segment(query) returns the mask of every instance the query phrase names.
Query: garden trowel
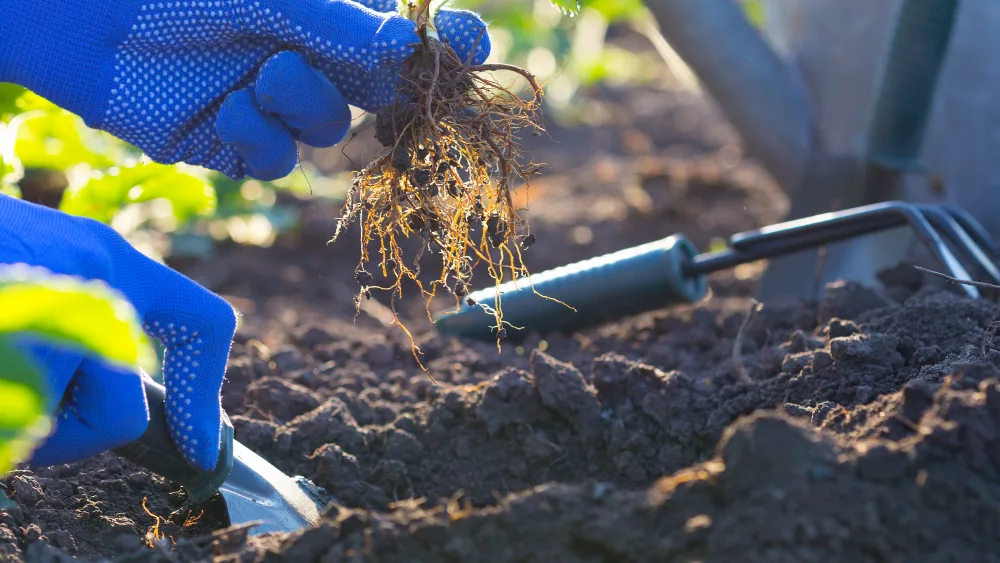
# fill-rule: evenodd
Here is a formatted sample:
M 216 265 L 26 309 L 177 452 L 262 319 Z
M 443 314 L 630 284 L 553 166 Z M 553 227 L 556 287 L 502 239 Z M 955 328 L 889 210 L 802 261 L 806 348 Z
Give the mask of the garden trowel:
M 183 486 L 188 494 L 187 507 L 206 501 L 218 492 L 226 506 L 229 525 L 255 523 L 250 532 L 254 535 L 276 532 L 291 532 L 316 524 L 328 500 L 324 492 L 304 477 L 290 477 L 234 439 L 234 430 L 224 411 L 219 461 L 214 471 L 205 473 L 190 465 L 177 449 L 168 431 L 164 405 L 165 389 L 147 375 L 142 373 L 150 414 L 150 422 L 144 434 L 136 441 L 114 451 L 121 456 Z

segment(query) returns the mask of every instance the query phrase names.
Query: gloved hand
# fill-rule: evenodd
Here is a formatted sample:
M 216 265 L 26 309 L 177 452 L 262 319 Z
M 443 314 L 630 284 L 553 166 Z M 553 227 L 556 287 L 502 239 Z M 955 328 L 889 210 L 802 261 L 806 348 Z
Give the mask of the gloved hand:
M 158 339 L 167 348 L 163 368 L 169 431 L 180 451 L 191 464 L 208 472 L 216 466 L 220 444 L 221 414 L 220 391 L 237 320 L 233 308 L 222 299 L 180 274 L 142 255 L 110 227 L 92 220 L 69 215 L 0 194 L 0 264 L 23 263 L 44 268 L 54 273 L 102 280 L 125 295 L 135 307 L 148 334 Z M 31 463 L 47 465 L 77 461 L 126 444 L 141 436 L 150 420 L 141 379 L 137 374 L 123 373 L 78 353 L 50 347 L 35 341 L 20 344 L 42 368 L 54 393 L 64 399 L 54 419 L 55 431 L 34 454 Z
M 89 126 L 109 132 L 141 148 L 152 160 L 163 163 L 185 162 L 216 169 L 238 180 L 248 174 L 269 181 L 289 174 L 297 163 L 296 139 L 317 147 L 333 146 L 345 137 L 351 123 L 348 103 L 372 112 L 392 101 L 402 62 L 415 50 L 415 24 L 395 12 L 396 0 L 0 0 L 0 81 L 16 82 L 82 117 Z M 441 10 L 434 21 L 442 41 L 449 41 L 463 60 L 473 54 L 473 63 L 484 61 L 491 49 L 487 34 L 473 46 L 486 24 L 472 12 Z

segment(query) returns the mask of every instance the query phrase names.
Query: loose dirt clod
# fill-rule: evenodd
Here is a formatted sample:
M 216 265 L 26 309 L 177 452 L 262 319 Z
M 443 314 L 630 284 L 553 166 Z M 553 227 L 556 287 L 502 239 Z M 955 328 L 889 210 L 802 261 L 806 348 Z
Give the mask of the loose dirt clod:
M 420 42 L 414 55 L 403 64 L 401 83 L 394 102 L 377 113 L 374 133 L 384 150 L 355 177 L 344 207 L 334 240 L 357 219 L 361 225 L 362 258 L 359 272 L 373 262 L 389 281 L 388 285 L 368 289 L 390 291 L 393 301 L 401 297 L 404 280 L 415 281 L 429 304 L 440 287 L 447 285 L 448 272 L 456 272 L 457 288 L 469 288 L 475 267 L 484 263 L 496 284 L 528 274 L 522 260 L 518 240 L 528 241 L 527 224 L 516 209 L 511 192 L 517 184 L 537 175 L 542 167 L 526 158 L 517 139 L 522 129 L 543 133 L 540 112 L 543 92 L 533 76 L 522 68 L 501 64 L 472 65 L 471 60 L 462 60 L 449 45 L 440 41 L 433 27 L 432 0 L 418 0 L 408 5 L 409 17 L 415 21 Z M 534 95 L 526 101 L 488 75 L 496 70 L 520 74 L 531 86 Z M 421 259 L 430 254 L 439 254 L 442 264 L 441 275 L 426 287 L 419 279 Z M 405 256 L 400 244 L 413 236 L 421 242 L 414 256 Z M 498 331 L 503 330 L 502 309 L 498 300 L 491 307 Z M 453 291 L 457 305 L 468 291 Z M 369 245 L 378 245 L 379 255 L 369 255 Z M 359 280 L 363 286 L 371 286 L 370 279 Z

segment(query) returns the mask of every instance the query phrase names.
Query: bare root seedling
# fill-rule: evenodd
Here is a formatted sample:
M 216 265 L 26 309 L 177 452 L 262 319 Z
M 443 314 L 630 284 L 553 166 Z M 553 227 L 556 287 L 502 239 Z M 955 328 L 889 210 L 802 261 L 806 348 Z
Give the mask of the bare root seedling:
M 449 45 L 438 40 L 433 27 L 431 0 L 414 0 L 407 5 L 408 16 L 416 22 L 420 43 L 414 55 L 404 63 L 401 80 L 394 102 L 376 113 L 375 135 L 383 148 L 371 163 L 354 177 L 334 240 L 356 221 L 361 224 L 361 259 L 355 275 L 361 289 L 355 299 L 358 307 L 376 291 L 390 292 L 393 304 L 403 296 L 403 282 L 413 280 L 427 302 L 428 316 L 431 301 L 442 289 L 453 296 L 457 305 L 468 300 L 473 271 L 483 264 L 496 284 L 528 275 L 520 252 L 536 241 L 514 203 L 511 190 L 539 173 L 542 167 L 528 159 L 517 139 L 525 129 L 538 136 L 544 132 L 541 121 L 542 89 L 532 75 L 519 67 L 503 64 L 473 65 L 471 60 L 462 60 Z M 489 75 L 496 71 L 512 72 L 526 80 L 534 93 L 524 100 Z M 420 265 L 423 257 L 439 254 L 443 265 L 428 284 L 420 283 Z M 498 335 L 505 329 L 499 294 L 491 307 L 477 303 L 494 316 Z M 413 255 L 404 255 L 403 242 L 415 239 L 419 243 Z M 409 334 L 392 307 L 395 323 Z M 376 273 L 388 281 L 378 284 Z

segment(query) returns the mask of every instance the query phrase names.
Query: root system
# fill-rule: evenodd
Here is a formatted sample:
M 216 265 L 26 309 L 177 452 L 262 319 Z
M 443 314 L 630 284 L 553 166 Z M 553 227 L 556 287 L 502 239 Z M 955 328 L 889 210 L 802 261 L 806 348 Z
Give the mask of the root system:
M 370 299 L 372 291 L 391 291 L 393 303 L 403 296 L 404 281 L 415 281 L 430 308 L 430 302 L 443 288 L 457 303 L 478 306 L 493 315 L 499 340 L 505 333 L 500 297 L 493 303 L 476 303 L 468 297 L 476 268 L 483 264 L 496 285 L 528 274 L 520 253 L 536 239 L 513 202 L 512 190 L 540 172 L 541 166 L 527 157 L 517 139 L 525 130 L 537 136 L 544 132 L 540 114 L 543 92 L 534 77 L 524 69 L 504 64 L 473 64 L 471 60 L 462 60 L 448 44 L 438 40 L 432 25 L 430 0 L 410 4 L 410 17 L 416 21 L 420 43 L 414 55 L 404 63 L 401 83 L 394 102 L 376 113 L 375 136 L 383 148 L 374 160 L 354 177 L 335 239 L 357 220 L 360 224 L 362 257 L 355 274 L 361 289 L 355 300 Z M 530 99 L 523 99 L 492 77 L 498 71 L 514 73 L 526 80 L 532 91 Z M 432 254 L 440 255 L 441 270 L 428 285 L 420 281 L 422 259 Z M 414 238 L 419 241 L 418 250 L 405 255 L 402 242 Z M 388 282 L 378 285 L 373 271 Z

